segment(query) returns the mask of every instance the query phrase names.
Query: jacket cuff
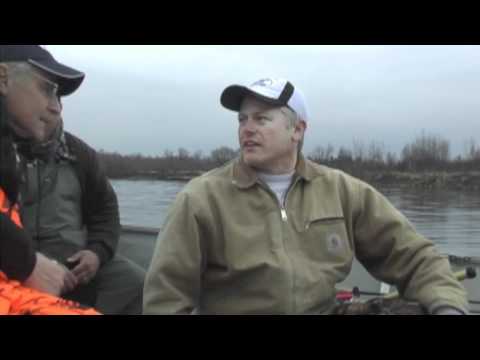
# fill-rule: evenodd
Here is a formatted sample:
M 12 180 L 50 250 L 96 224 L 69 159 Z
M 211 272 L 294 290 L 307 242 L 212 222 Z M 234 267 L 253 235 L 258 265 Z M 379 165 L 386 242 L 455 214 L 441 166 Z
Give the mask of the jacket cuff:
M 433 314 L 434 315 L 465 315 L 465 313 L 459 309 L 454 307 L 448 306 L 444 306 L 437 308 Z
M 457 312 L 458 315 L 466 315 L 469 313 L 468 309 L 462 308 L 461 307 L 445 303 L 445 302 L 437 302 L 428 307 L 428 311 L 430 314 L 437 315 L 441 315 L 445 312 Z
M 107 250 L 105 246 L 104 246 L 100 243 L 95 243 L 87 245 L 87 249 L 92 251 L 93 252 L 98 256 L 100 261 L 100 265 L 102 265 L 109 261 L 112 257 L 109 251 L 110 250 Z
M 29 278 L 33 271 L 35 267 L 37 260 L 35 252 L 32 252 L 28 258 L 27 263 L 26 261 L 25 266 L 18 269 L 18 273 L 13 275 L 14 278 L 18 279 L 19 282 L 23 282 Z

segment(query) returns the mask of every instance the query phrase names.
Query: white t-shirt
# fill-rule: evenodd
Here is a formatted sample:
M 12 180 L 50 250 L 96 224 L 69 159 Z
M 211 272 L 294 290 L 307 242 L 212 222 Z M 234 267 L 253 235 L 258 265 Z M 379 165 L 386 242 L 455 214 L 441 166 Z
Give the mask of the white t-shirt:
M 293 178 L 294 171 L 288 174 L 275 175 L 258 172 L 258 177 L 269 186 L 269 187 L 275 194 L 280 204 L 284 204 L 287 191 L 290 185 Z

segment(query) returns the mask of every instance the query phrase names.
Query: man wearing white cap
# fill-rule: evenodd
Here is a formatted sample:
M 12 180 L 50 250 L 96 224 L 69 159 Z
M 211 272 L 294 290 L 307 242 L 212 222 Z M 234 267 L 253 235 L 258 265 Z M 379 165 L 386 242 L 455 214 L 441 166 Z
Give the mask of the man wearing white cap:
M 226 314 L 330 314 L 335 306 L 335 284 L 344 280 L 350 272 L 354 255 L 378 279 L 395 285 L 406 298 L 417 300 L 431 313 L 467 313 L 467 303 L 464 289 L 451 272 L 448 261 L 437 253 L 432 243 L 417 233 L 406 219 L 378 192 L 369 185 L 342 172 L 316 164 L 303 157 L 301 150 L 307 123 L 311 123 L 304 97 L 298 88 L 287 80 L 267 78 L 255 82 L 248 87 L 237 85 L 226 87 L 221 96 L 221 105 L 238 113 L 240 156 L 224 166 L 191 181 L 178 195 L 170 210 L 158 239 L 153 259 L 146 278 L 144 293 L 144 314 L 181 313 Z

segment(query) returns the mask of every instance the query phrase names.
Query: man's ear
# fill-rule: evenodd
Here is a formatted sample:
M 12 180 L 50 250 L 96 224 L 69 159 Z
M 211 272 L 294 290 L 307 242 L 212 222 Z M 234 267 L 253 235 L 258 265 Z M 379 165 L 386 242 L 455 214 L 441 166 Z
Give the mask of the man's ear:
M 9 80 L 8 67 L 6 64 L 2 63 L 0 63 L 0 95 L 6 96 L 8 92 L 8 82 Z
M 297 121 L 294 127 L 294 132 L 292 136 L 292 139 L 296 142 L 302 141 L 300 140 L 303 139 L 304 134 L 307 127 L 307 125 L 305 121 L 301 120 L 299 121 Z

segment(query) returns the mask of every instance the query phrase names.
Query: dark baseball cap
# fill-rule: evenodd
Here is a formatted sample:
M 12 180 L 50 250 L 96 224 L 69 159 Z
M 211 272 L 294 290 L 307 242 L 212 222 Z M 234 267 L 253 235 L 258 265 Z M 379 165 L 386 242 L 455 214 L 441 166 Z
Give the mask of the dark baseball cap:
M 53 56 L 43 47 L 38 45 L 0 45 L 0 62 L 26 62 L 37 68 L 42 70 L 54 77 L 59 86 L 58 93 L 61 96 L 66 96 L 71 94 L 79 88 L 85 77 L 84 73 L 62 64 L 55 60 Z

